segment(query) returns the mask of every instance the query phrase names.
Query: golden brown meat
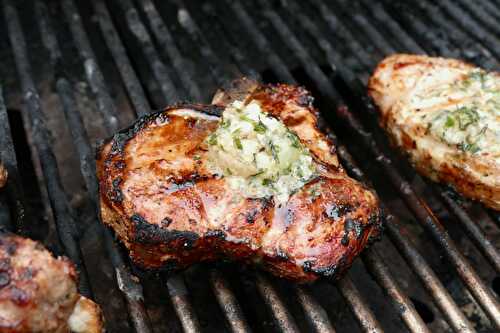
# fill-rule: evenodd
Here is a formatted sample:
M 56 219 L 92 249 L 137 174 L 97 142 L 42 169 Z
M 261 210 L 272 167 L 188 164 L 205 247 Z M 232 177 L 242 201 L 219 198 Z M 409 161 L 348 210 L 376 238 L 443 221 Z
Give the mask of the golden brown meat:
M 8 173 L 7 170 L 3 164 L 3 163 L 0 162 L 0 188 L 3 188 L 7 182 L 8 177 Z
M 76 285 L 77 277 L 74 265 L 65 258 L 55 258 L 39 243 L 0 230 L 0 333 L 29 333 L 33 332 L 54 333 L 68 333 L 73 325 L 68 324 L 68 318 L 75 312 L 90 318 L 85 326 L 81 325 L 75 327 L 80 328 L 84 327 L 86 330 L 75 330 L 75 332 L 94 333 L 99 333 L 103 331 L 100 310 L 96 304 L 78 294 Z M 94 306 L 86 306 L 85 309 L 80 309 L 79 304 L 94 304 Z M 78 311 L 74 311 L 77 304 Z
M 217 92 L 212 105 L 179 105 L 142 118 L 133 126 L 118 133 L 102 147 L 98 155 L 98 168 L 102 220 L 113 228 L 128 250 L 133 261 L 145 269 L 180 269 L 200 261 L 224 258 L 251 263 L 259 263 L 276 275 L 303 282 L 314 280 L 320 276 L 337 276 L 347 268 L 369 241 L 379 235 L 381 221 L 377 198 L 373 193 L 347 175 L 340 165 L 331 142 L 318 129 L 311 95 L 303 88 L 284 85 L 260 86 L 248 79 L 234 82 L 229 90 Z M 284 133 L 274 138 L 272 133 Z
M 434 180 L 451 185 L 467 197 L 477 200 L 494 209 L 500 210 L 500 74 L 493 72 L 489 73 L 479 68 L 458 60 L 413 55 L 397 54 L 387 58 L 380 63 L 369 81 L 369 93 L 379 108 L 381 115 L 381 125 L 385 128 L 394 144 L 407 153 L 418 171 Z

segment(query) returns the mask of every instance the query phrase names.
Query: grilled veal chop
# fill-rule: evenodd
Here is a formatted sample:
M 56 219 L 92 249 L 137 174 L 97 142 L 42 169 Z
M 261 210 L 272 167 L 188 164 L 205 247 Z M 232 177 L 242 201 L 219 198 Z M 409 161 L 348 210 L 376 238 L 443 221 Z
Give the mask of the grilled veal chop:
M 128 250 L 133 261 L 141 267 L 151 269 L 181 269 L 196 262 L 224 258 L 246 262 L 259 263 L 276 275 L 303 282 L 315 280 L 319 276 L 337 276 L 348 267 L 368 242 L 379 235 L 381 223 L 378 200 L 372 192 L 346 175 L 339 163 L 331 142 L 318 129 L 311 95 L 303 88 L 285 85 L 259 85 L 249 80 L 238 80 L 227 90 L 217 92 L 212 105 L 178 105 L 142 118 L 131 127 L 121 131 L 103 145 L 98 155 L 98 168 L 102 220 L 113 228 Z
M 482 202 L 493 209 L 500 210 L 500 74 L 494 72 L 489 73 L 479 68 L 457 60 L 413 55 L 397 54 L 387 58 L 379 64 L 369 82 L 369 93 L 380 109 L 382 125 L 389 134 L 393 142 L 409 155 L 412 162 L 420 172 L 434 180 L 449 184 L 468 197 Z
M 11 234 L 0 229 L 0 333 L 29 333 L 33 332 L 48 333 L 65 333 L 69 332 L 84 333 L 99 333 L 103 332 L 102 318 L 99 306 L 90 300 L 78 294 L 76 284 L 77 276 L 74 265 L 65 258 L 54 258 L 40 243 Z

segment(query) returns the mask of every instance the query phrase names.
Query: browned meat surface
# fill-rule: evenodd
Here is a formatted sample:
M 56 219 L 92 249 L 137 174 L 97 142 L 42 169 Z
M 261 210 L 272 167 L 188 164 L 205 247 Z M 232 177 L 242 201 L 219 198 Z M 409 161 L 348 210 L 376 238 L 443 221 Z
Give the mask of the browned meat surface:
M 383 60 L 376 68 L 369 82 L 368 91 L 379 109 L 381 126 L 386 130 L 392 142 L 405 153 L 419 172 L 435 181 L 450 185 L 465 196 L 483 203 L 487 206 L 500 211 L 500 118 L 499 114 L 500 96 L 500 72 L 489 72 L 459 60 L 425 56 L 421 55 L 395 54 Z
M 102 220 L 113 229 L 128 249 L 134 262 L 145 269 L 181 269 L 197 262 L 224 258 L 251 263 L 259 263 L 266 269 L 279 276 L 302 282 L 314 280 L 321 276 L 336 277 L 346 269 L 369 241 L 379 235 L 381 219 L 376 196 L 362 185 L 349 177 L 339 164 L 333 145 L 318 129 L 312 98 L 305 89 L 288 85 L 260 86 L 249 80 L 235 81 L 228 90 L 217 92 L 212 105 L 179 105 L 142 118 L 129 128 L 118 133 L 103 146 L 98 155 L 98 171 Z M 311 153 L 318 174 L 291 194 L 285 202 L 278 203 L 275 197 L 250 198 L 230 188 L 226 177 L 213 173 L 208 165 L 207 138 L 219 126 L 221 111 L 235 100 L 258 103 L 263 111 L 281 121 Z
M 77 276 L 74 265 L 65 258 L 55 258 L 39 243 L 0 230 L 0 333 L 7 333 L 50 332 L 65 333 L 70 331 L 68 320 L 76 305 L 82 303 L 81 299 L 86 299 L 80 296 L 77 291 Z M 87 325 L 88 330 L 82 330 L 77 332 L 96 333 L 102 332 L 102 326 L 97 328 Z M 100 309 L 96 306 L 95 310 L 87 316 L 94 317 L 93 321 L 100 321 Z
M 0 162 L 0 188 L 3 188 L 7 182 L 8 177 L 8 173 L 7 170 L 4 165 Z

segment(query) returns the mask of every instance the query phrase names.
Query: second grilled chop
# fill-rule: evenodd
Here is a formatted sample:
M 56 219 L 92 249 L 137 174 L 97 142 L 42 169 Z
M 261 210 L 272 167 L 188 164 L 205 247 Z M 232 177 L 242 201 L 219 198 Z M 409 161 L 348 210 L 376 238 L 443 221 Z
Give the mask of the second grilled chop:
M 304 88 L 285 85 L 261 85 L 249 80 L 238 80 L 227 90 L 217 92 L 212 105 L 179 105 L 140 119 L 135 125 L 118 133 L 101 147 L 98 158 L 102 220 L 113 228 L 128 250 L 133 261 L 141 267 L 152 269 L 181 269 L 197 262 L 222 258 L 259 264 L 276 275 L 303 282 L 314 280 L 321 276 L 339 276 L 368 243 L 379 235 L 381 222 L 378 200 L 372 191 L 347 176 L 338 161 L 334 146 L 318 128 L 311 96 Z
M 493 209 L 500 210 L 500 74 L 495 72 L 487 72 L 477 67 L 458 60 L 415 55 L 395 54 L 383 60 L 378 66 L 369 82 L 369 92 L 380 110 L 382 126 L 386 129 L 394 143 L 409 155 L 412 162 L 420 172 L 434 180 L 451 185 L 467 197 L 478 200 Z

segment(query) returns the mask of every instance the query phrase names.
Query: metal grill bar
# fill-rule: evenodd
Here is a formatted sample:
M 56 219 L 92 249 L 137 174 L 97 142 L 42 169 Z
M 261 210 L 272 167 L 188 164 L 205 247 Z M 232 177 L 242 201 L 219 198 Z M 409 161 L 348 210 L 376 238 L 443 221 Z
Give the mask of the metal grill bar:
M 357 289 L 349 278 L 345 277 L 337 283 L 337 287 L 348 303 L 363 329 L 367 332 L 382 332 L 380 325 L 371 311 L 367 306 Z M 233 10 L 237 13 L 240 20 L 245 26 L 247 30 L 252 29 L 250 35 L 255 43 L 258 45 L 269 45 L 268 41 L 260 31 L 254 28 L 255 25 L 251 18 L 237 2 L 230 2 L 227 4 L 234 4 L 237 8 Z M 290 72 L 276 53 L 271 49 L 266 49 L 267 60 L 280 79 L 284 81 L 290 76 L 295 82 L 295 80 Z M 277 70 L 277 68 L 281 68 L 281 70 Z
M 303 303 L 303 307 L 308 317 L 319 321 L 317 322 L 312 321 L 314 325 L 318 325 L 320 327 L 327 327 L 330 325 L 327 320 L 325 321 L 323 317 L 319 314 L 320 313 L 313 311 L 319 307 L 310 301 L 312 300 L 304 296 L 303 301 L 306 303 Z M 279 303 L 278 305 L 274 304 L 274 305 L 270 307 L 273 312 L 278 323 L 282 329 L 286 330 L 291 327 L 295 326 L 295 323 L 287 321 L 292 317 L 284 315 L 282 312 L 277 313 L 276 311 L 281 311 L 280 308 L 281 301 L 278 298 Z M 193 34 L 199 33 L 199 29 L 190 27 L 191 24 L 196 24 L 191 18 L 185 21 L 185 28 Z M 268 290 L 273 288 L 272 284 L 269 283 L 265 285 L 262 285 L 262 279 L 257 279 L 256 283 L 259 290 L 267 289 Z M 210 67 L 219 67 L 218 62 L 214 62 L 210 61 L 209 64 Z M 184 6 L 185 15 L 190 18 L 190 14 Z M 272 292 L 276 297 L 279 297 L 277 291 L 273 289 Z M 222 72 L 222 69 L 217 69 L 212 72 Z M 225 306 L 221 304 L 221 306 Z
M 163 21 L 152 0 L 145 0 L 139 2 L 142 7 L 142 9 L 146 14 L 155 37 L 158 42 L 160 49 L 166 51 L 175 70 L 183 84 L 184 87 L 192 98 L 197 101 L 202 101 L 202 93 L 196 81 L 187 69 L 192 65 L 188 63 L 187 59 L 182 56 L 169 29 Z
M 69 25 L 84 66 L 85 73 L 89 82 L 93 93 L 97 100 L 98 109 L 107 121 L 106 129 L 110 132 L 116 132 L 119 127 L 116 108 L 105 84 L 102 73 L 97 63 L 96 57 L 90 44 L 90 42 L 84 30 L 80 15 L 78 13 L 73 0 L 65 0 L 61 3 L 64 14 Z
M 432 296 L 437 305 L 444 314 L 451 327 L 457 332 L 474 332 L 473 328 L 450 295 L 426 261 L 418 252 L 412 243 L 403 236 L 400 231 L 401 227 L 398 218 L 391 214 L 385 205 L 381 202 L 381 207 L 386 213 L 386 229 L 391 240 L 406 260 L 413 271 L 417 274 L 427 290 Z M 369 180 L 362 171 L 344 146 L 336 142 L 337 152 L 342 164 L 349 172 L 353 177 L 374 188 L 373 184 Z M 335 137 L 333 141 L 337 141 Z
M 480 250 L 495 268 L 498 272 L 498 265 L 500 258 L 500 254 L 492 244 L 488 238 L 481 230 L 471 219 L 467 212 L 461 207 L 454 200 L 450 195 L 450 192 L 438 187 L 434 185 L 430 185 L 442 198 L 448 207 L 456 216 L 467 231 L 469 236 Z M 444 17 L 440 17 L 434 20 L 442 23 L 444 21 Z M 452 29 L 452 31 L 457 31 L 456 29 Z M 385 52 L 389 52 L 389 50 L 384 50 Z M 373 107 L 369 109 L 373 111 Z
M 182 27 L 186 30 L 197 45 L 200 45 L 200 51 L 209 65 L 208 68 L 210 69 L 212 76 L 219 85 L 222 85 L 230 80 L 229 75 L 219 67 L 219 60 L 212 49 L 211 45 L 207 41 L 204 35 L 200 31 L 199 27 L 193 19 L 181 0 L 172 0 L 178 7 L 178 21 Z
M 450 192 L 446 190 L 433 185 L 431 185 L 440 196 L 449 208 L 457 217 L 463 226 L 468 232 L 469 236 L 480 250 L 495 268 L 498 272 L 498 264 L 500 261 L 500 253 L 496 249 L 488 238 L 472 220 L 466 211 L 456 203 Z M 390 50 L 383 48 L 383 52 L 390 52 Z M 369 109 L 373 111 L 373 108 Z
M 472 219 L 465 209 L 460 206 L 456 201 L 456 195 L 449 190 L 442 187 L 435 186 L 431 186 L 436 190 L 449 209 L 456 217 L 466 231 L 469 237 L 498 273 L 500 273 L 500 254 L 499 252 L 489 238 Z
M 7 207 L 3 207 L 3 205 L 8 203 L 9 207 L 15 207 L 14 211 L 3 216 L 0 222 L 0 227 L 3 227 L 9 230 L 16 230 L 22 233 L 25 231 L 25 206 L 24 192 L 20 184 L 20 179 L 17 162 L 12 139 L 8 116 L 7 109 L 5 105 L 3 94 L 3 89 L 0 85 L 0 147 L 2 147 L 0 154 L 0 159 L 2 162 L 8 173 L 8 180 L 6 185 L 7 195 L 7 202 L 2 202 L 2 211 L 9 212 L 9 208 Z
M 119 255 L 114 244 L 107 242 L 108 250 L 115 255 L 111 257 L 114 262 L 117 272 L 118 281 L 120 289 L 125 293 L 129 307 L 129 311 L 133 322 L 138 332 L 148 332 L 152 330 L 143 304 L 142 287 L 135 280 L 125 267 L 123 260 Z M 174 276 L 166 283 L 171 296 L 171 300 L 185 330 L 191 332 L 200 332 L 199 325 L 192 307 L 189 302 L 186 288 L 184 282 L 180 276 Z M 121 69 L 122 79 L 133 80 L 138 77 L 126 71 L 127 64 L 122 62 L 125 58 L 121 57 L 115 57 L 115 62 L 120 62 L 119 70 Z M 128 91 L 129 96 L 133 101 L 133 105 L 140 105 L 143 109 L 145 101 L 141 99 L 144 95 L 141 91 Z M 121 45 L 120 38 L 115 38 L 112 45 L 116 51 L 119 51 Z M 82 25 L 78 43 L 88 38 Z M 109 17 L 105 6 L 101 6 L 99 14 L 104 14 L 101 18 Z M 140 86 L 139 81 L 135 81 L 125 86 L 127 88 L 135 89 L 132 87 Z M 107 239 L 112 239 L 110 232 L 106 228 L 105 235 Z M 93 172 L 94 181 L 89 179 L 90 182 L 98 183 Z M 107 26 L 113 28 L 111 20 Z M 137 113 L 145 111 L 140 109 L 135 112 Z M 105 117 L 105 123 L 110 120 Z M 106 26 L 101 24 L 101 28 L 107 27 Z M 72 14 L 79 16 L 77 12 Z M 135 11 L 135 15 L 139 14 Z M 107 32 L 103 29 L 103 33 Z M 90 82 L 91 85 L 95 82 Z M 139 22 L 143 28 L 142 23 Z
M 325 75 L 315 63 L 311 57 L 291 31 L 285 24 L 279 15 L 272 10 L 265 1 L 261 1 L 261 5 L 264 7 L 264 12 L 279 33 L 282 39 L 298 56 L 310 77 L 324 94 L 333 101 L 341 101 L 340 96 L 334 91 Z M 372 254 L 364 257 L 368 258 L 365 262 L 382 287 L 389 288 L 389 294 L 392 298 L 393 304 L 397 307 L 404 306 L 406 310 L 399 312 L 410 330 L 415 331 L 427 331 L 426 327 L 413 305 L 397 285 L 395 281 L 391 276 L 385 264 L 381 261 L 379 257 Z
M 498 46 L 500 43 L 500 39 L 494 34 L 492 34 L 484 29 L 478 22 L 472 18 L 468 11 L 465 11 L 455 4 L 451 3 L 447 0 L 436 2 L 436 4 L 441 8 L 463 29 L 464 33 L 466 33 L 493 53 L 498 58 L 500 58 L 500 49 Z M 480 20 L 482 25 L 484 20 Z
M 359 291 L 350 278 L 348 274 L 345 276 L 336 283 L 339 291 L 345 299 L 351 310 L 355 316 L 364 332 L 370 333 L 374 333 L 383 332 L 383 329 L 371 310 L 369 308 L 365 299 L 361 295 Z
M 325 311 L 321 306 L 307 290 L 305 287 L 299 286 L 295 286 L 295 290 L 298 299 L 305 312 L 306 315 L 309 321 L 313 326 L 317 333 L 335 333 L 335 330 L 331 324 Z
M 265 54 L 266 60 L 273 69 L 280 77 L 284 82 L 296 84 L 296 81 L 288 69 L 288 68 L 274 51 L 272 51 L 273 49 L 263 34 L 254 27 L 256 27 L 255 23 L 247 13 L 240 2 L 227 0 L 225 2 L 233 11 L 236 15 L 238 19 L 249 33 L 251 38 L 260 50 L 266 50 Z
M 173 81 L 169 75 L 168 70 L 154 46 L 149 33 L 143 24 L 137 11 L 134 7 L 132 1 L 128 0 L 121 0 L 117 2 L 124 12 L 127 23 L 127 27 L 138 42 L 145 57 L 151 66 L 152 73 L 159 85 L 162 93 L 165 100 L 166 104 L 173 103 L 179 100 L 180 95 Z
M 185 330 L 193 332 L 200 331 L 199 323 L 194 314 L 194 311 L 187 298 L 187 290 L 181 276 L 173 276 L 167 283 L 171 295 L 171 299 L 177 313 Z M 111 22 L 109 14 L 106 7 L 100 5 L 99 11 L 101 18 L 108 27 L 106 30 L 102 29 L 104 35 L 108 31 L 116 31 Z M 223 294 L 229 297 L 231 292 L 227 287 L 228 284 L 221 275 L 217 282 L 213 284 L 214 288 L 227 286 L 222 290 L 214 290 L 215 295 L 221 295 Z M 136 75 L 125 75 L 126 73 L 121 70 L 123 79 L 134 80 L 133 84 L 127 86 L 127 89 L 134 89 L 135 86 L 141 87 L 140 83 Z M 123 48 L 118 36 L 111 45 L 116 48 Z M 226 311 L 225 314 L 228 317 L 235 317 L 239 313 L 230 313 Z M 134 91 L 129 91 L 132 100 L 138 96 Z M 243 325 L 245 325 L 243 316 L 240 314 L 239 322 Z M 219 304 L 223 310 L 231 310 L 224 304 Z M 199 91 L 197 84 L 194 87 L 195 90 Z M 119 62 L 119 58 L 115 58 L 115 61 Z M 174 59 L 173 61 L 178 63 L 180 62 Z M 106 25 L 101 24 L 101 28 Z M 231 298 L 235 299 L 234 294 Z
M 184 332 L 190 333 L 194 333 L 201 332 L 201 328 L 199 322 L 197 318 L 194 310 L 189 300 L 188 294 L 189 294 L 187 289 L 183 278 L 181 274 L 177 274 L 168 278 L 166 283 L 170 295 L 170 299 L 173 305 L 177 315 L 181 322 Z
M 45 3 L 39 1 L 35 3 L 35 12 L 37 17 L 39 17 L 40 31 L 44 37 L 45 47 L 50 51 L 52 64 L 59 66 L 56 75 L 56 89 L 61 100 L 65 116 L 69 126 L 72 138 L 80 159 L 80 167 L 91 201 L 93 204 L 94 220 L 98 221 L 98 194 L 96 174 L 94 155 L 91 148 L 88 137 L 79 112 L 75 106 L 76 104 L 71 85 L 65 76 L 64 65 L 58 42 L 52 27 Z M 107 228 L 103 228 L 105 245 L 115 270 L 118 286 L 123 293 L 127 302 L 129 314 L 137 332 L 145 333 L 152 332 L 151 325 L 143 304 L 142 286 L 136 282 L 136 278 L 131 275 L 118 249 L 114 243 L 113 237 Z
M 140 116 L 146 115 L 150 110 L 149 102 L 148 102 L 143 89 L 126 53 L 125 48 L 121 42 L 120 38 L 117 31 L 112 23 L 111 17 L 103 0 L 92 0 L 102 34 L 106 44 L 111 53 L 122 79 L 122 81 L 125 86 L 131 102 L 137 115 Z
M 376 281 L 381 285 L 390 297 L 395 308 L 400 311 L 401 317 L 411 332 L 430 332 L 418 313 L 412 303 L 393 278 L 387 266 L 375 250 L 371 248 L 367 248 L 362 254 L 363 261 Z
M 387 156 L 384 155 L 375 142 L 371 133 L 366 131 L 356 118 L 346 109 L 337 109 L 337 116 L 345 121 L 346 124 L 361 138 L 363 143 L 369 150 L 377 162 L 385 172 L 391 182 L 422 225 L 428 230 L 432 237 L 440 246 L 444 251 L 448 258 L 455 268 L 469 290 L 491 319 L 495 326 L 500 327 L 500 305 L 490 290 L 483 282 L 467 261 L 444 228 L 429 208 L 413 190 L 410 184 L 403 178 Z
M 484 251 L 486 251 L 485 247 L 488 248 L 488 244 L 490 243 L 485 242 L 484 235 L 480 230 L 476 230 L 477 232 L 476 242 L 479 243 L 480 243 L 480 248 Z M 490 254 L 491 254 L 490 257 L 495 255 L 494 252 L 496 251 L 491 251 Z M 463 221 L 461 222 L 465 223 L 468 221 Z M 477 229 L 477 226 L 473 225 L 476 229 Z M 383 51 L 387 51 L 389 50 L 385 50 Z M 466 212 L 461 211 L 464 213 Z M 491 248 L 488 249 L 491 250 Z M 495 250 L 494 247 L 493 250 Z M 472 222 L 471 220 L 470 222 Z
M 280 298 L 277 292 L 274 288 L 269 280 L 262 273 L 258 272 L 256 274 L 256 285 L 259 292 L 261 296 L 264 300 L 266 304 L 272 311 L 276 320 L 278 325 L 283 332 L 289 333 L 296 332 L 300 332 L 297 325 L 295 321 Z
M 468 232 L 468 234 L 477 246 L 498 272 L 498 264 L 500 257 L 498 250 L 493 246 L 488 238 L 460 205 L 456 203 L 451 193 L 445 189 L 432 185 L 451 211 L 455 214 L 463 226 Z M 455 11 L 454 15 L 456 19 L 458 14 L 463 12 L 458 9 L 453 9 L 454 7 L 448 3 L 445 7 L 445 9 Z M 443 16 L 439 16 L 434 20 L 440 22 L 445 21 Z M 462 33 L 461 37 L 465 39 L 466 38 Z M 456 31 L 456 29 L 450 28 L 451 30 Z M 471 23 L 475 25 L 475 21 Z M 478 49 L 482 49 L 479 45 Z
M 228 46 L 228 52 L 231 56 L 233 60 L 237 65 L 242 73 L 247 76 L 260 80 L 261 76 L 259 72 L 251 65 L 249 63 L 247 58 L 236 44 L 224 25 L 220 23 L 219 19 L 215 10 L 211 3 L 207 2 L 203 7 L 202 5 L 202 10 L 207 17 L 209 17 L 213 22 L 215 27 L 219 29 L 224 36 L 224 40 L 228 43 L 225 44 Z
M 92 298 L 92 292 L 89 285 L 87 272 L 83 261 L 72 211 L 60 181 L 57 163 L 49 142 L 49 134 L 44 123 L 39 96 L 33 81 L 31 67 L 27 56 L 26 45 L 16 8 L 10 1 L 6 0 L 4 4 L 4 15 L 9 31 L 9 37 L 23 92 L 23 98 L 26 105 L 27 117 L 30 123 L 30 128 L 44 175 L 47 192 L 54 215 L 59 238 L 66 253 L 80 270 L 79 290 L 82 295 Z
M 244 315 L 235 296 L 231 290 L 227 281 L 221 273 L 217 270 L 214 269 L 210 271 L 210 280 L 214 292 L 220 306 L 223 310 L 229 324 L 233 332 L 240 333 L 244 333 L 251 332 L 250 328 L 245 320 Z
M 365 331 L 373 331 L 382 332 L 380 325 L 375 318 L 373 314 L 350 279 L 345 278 L 336 284 L 341 293 L 344 297 Z M 231 2 L 228 4 L 234 4 L 233 10 L 238 16 L 242 23 L 249 32 L 254 42 L 259 46 L 264 46 L 269 44 L 263 34 L 255 28 L 255 24 L 248 14 L 244 11 L 243 7 L 237 2 Z M 293 77 L 289 70 L 276 53 L 271 49 L 267 47 L 267 60 L 281 80 L 288 80 L 288 77 Z

